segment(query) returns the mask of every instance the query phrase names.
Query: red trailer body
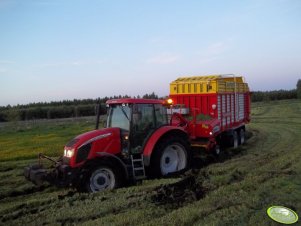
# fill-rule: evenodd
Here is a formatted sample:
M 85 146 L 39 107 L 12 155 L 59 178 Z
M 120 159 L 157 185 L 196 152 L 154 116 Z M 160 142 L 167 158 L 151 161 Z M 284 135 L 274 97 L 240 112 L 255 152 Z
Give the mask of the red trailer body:
M 244 82 L 242 77 L 218 75 L 214 75 L 210 76 L 204 76 L 182 77 L 174 81 L 170 85 L 170 97 L 173 102 L 173 106 L 169 113 L 173 113 L 176 112 L 182 114 L 185 118 L 189 120 L 189 132 L 193 141 L 199 138 L 212 138 L 216 137 L 222 133 L 232 131 L 239 128 L 244 128 L 245 124 L 250 121 L 250 93 L 247 83 Z

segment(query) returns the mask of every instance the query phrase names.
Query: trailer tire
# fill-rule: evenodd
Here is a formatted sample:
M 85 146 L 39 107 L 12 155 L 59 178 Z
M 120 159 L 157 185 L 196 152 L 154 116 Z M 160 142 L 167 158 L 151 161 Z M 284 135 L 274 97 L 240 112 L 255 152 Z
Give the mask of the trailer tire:
M 213 154 L 215 157 L 219 157 L 222 153 L 222 150 L 220 145 L 216 144 L 213 149 Z
M 151 176 L 160 177 L 183 172 L 189 168 L 190 164 L 190 154 L 189 150 L 190 150 L 188 142 L 181 136 L 169 136 L 159 142 L 155 149 L 151 160 L 150 173 Z
M 238 148 L 239 143 L 239 139 L 238 134 L 236 130 L 234 130 L 233 133 L 232 137 L 233 141 L 232 146 L 234 149 Z
M 242 145 L 245 143 L 245 130 L 244 129 L 240 129 L 239 136 L 239 144 Z

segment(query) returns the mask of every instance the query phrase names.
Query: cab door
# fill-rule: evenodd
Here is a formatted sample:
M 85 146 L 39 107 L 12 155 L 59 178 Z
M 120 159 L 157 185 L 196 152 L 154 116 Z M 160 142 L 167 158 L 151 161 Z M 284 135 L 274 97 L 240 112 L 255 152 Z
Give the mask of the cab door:
M 156 121 L 154 105 L 152 104 L 134 104 L 133 106 L 132 115 L 132 119 L 130 135 L 130 150 L 132 154 L 142 153 L 142 148 L 149 135 L 153 133 L 153 132 L 156 128 Z

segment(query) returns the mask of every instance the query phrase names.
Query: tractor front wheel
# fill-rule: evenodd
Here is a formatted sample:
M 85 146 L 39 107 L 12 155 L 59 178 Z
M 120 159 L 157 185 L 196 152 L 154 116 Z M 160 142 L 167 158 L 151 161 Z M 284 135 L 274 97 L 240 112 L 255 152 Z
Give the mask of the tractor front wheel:
M 86 181 L 85 186 L 87 191 L 90 192 L 97 192 L 109 189 L 114 189 L 120 187 L 121 181 L 117 170 L 112 167 L 108 165 L 103 165 L 95 167 L 90 171 L 90 172 L 89 176 Z

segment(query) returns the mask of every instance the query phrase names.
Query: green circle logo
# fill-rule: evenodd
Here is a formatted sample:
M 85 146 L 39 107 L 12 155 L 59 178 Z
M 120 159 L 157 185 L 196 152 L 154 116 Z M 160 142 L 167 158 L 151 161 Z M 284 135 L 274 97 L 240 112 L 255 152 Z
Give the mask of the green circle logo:
M 297 222 L 298 220 L 298 215 L 292 210 L 286 207 L 280 206 L 273 206 L 269 208 L 268 207 L 267 213 L 270 218 L 277 222 L 284 224 L 292 224 Z

